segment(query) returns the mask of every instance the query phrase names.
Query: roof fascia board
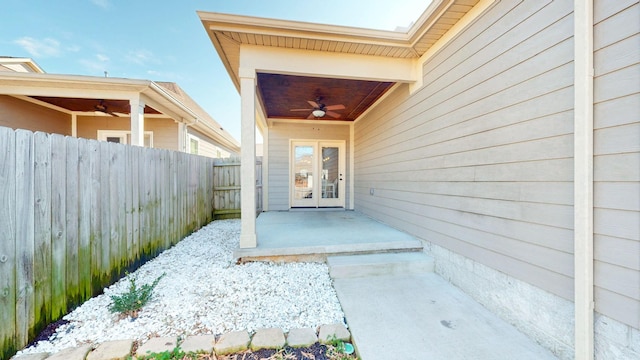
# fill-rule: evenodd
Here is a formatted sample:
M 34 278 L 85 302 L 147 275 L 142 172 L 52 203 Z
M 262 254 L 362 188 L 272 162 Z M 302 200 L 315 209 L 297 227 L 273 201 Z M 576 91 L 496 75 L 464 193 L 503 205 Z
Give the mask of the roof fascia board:
M 378 56 L 336 53 L 247 45 L 241 45 L 240 72 L 250 71 L 265 72 L 311 76 L 328 76 L 337 78 L 370 80 L 396 82 L 416 82 L 415 59 L 401 59 Z
M 6 58 L 0 58 L 0 64 L 24 64 L 31 68 L 35 73 L 45 73 L 45 72 L 33 59 L 29 58 L 14 58 L 8 57 Z
M 273 36 L 283 36 L 304 37 L 310 39 L 337 41 L 349 41 L 388 46 L 399 46 L 408 45 L 408 37 L 406 33 L 394 31 L 372 29 L 335 25 L 331 25 L 296 21 L 248 16 L 199 11 L 198 13 L 207 31 L 226 31 L 252 33 L 258 33 Z

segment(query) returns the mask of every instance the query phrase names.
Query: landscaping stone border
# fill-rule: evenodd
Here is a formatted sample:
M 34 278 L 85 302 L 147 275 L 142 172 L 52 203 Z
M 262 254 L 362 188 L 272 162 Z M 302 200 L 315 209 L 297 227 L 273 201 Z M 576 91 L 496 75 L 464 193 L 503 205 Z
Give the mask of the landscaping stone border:
M 239 331 L 226 333 L 218 337 L 211 335 L 201 335 L 189 336 L 179 343 L 177 337 L 165 337 L 151 338 L 137 349 L 135 355 L 139 356 L 173 350 L 178 344 L 184 352 L 199 352 L 218 355 L 225 355 L 248 350 L 273 349 L 279 349 L 287 345 L 294 347 L 300 347 L 311 346 L 319 340 L 324 343 L 333 337 L 348 342 L 352 336 L 343 324 L 330 324 L 321 326 L 316 330 L 308 328 L 302 329 L 291 329 L 286 336 L 282 329 L 274 328 L 256 330 L 252 337 L 247 331 Z M 42 353 L 19 355 L 14 356 L 11 360 L 54 360 L 58 359 L 73 360 L 124 360 L 132 351 L 134 340 L 118 340 L 101 343 L 96 346 L 86 344 L 78 347 L 65 349 L 55 354 Z

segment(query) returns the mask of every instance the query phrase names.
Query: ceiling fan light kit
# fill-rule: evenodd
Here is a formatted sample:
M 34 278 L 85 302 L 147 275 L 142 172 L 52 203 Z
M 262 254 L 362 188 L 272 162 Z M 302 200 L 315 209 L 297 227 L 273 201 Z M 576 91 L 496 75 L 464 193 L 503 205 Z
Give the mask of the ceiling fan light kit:
M 344 104 L 330 105 L 328 106 L 322 103 L 321 104 L 322 97 L 317 97 L 315 102 L 310 100 L 306 102 L 313 108 L 301 109 L 290 109 L 290 111 L 303 111 L 305 112 L 310 111 L 310 115 L 306 119 L 321 118 L 327 115 L 335 119 L 340 118 L 340 114 L 331 110 L 344 110 L 345 108 Z

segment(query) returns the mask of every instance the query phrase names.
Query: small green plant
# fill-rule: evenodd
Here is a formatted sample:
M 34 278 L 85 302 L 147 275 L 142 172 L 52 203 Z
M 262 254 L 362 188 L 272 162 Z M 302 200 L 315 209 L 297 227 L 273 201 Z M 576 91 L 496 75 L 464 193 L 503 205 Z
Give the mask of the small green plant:
M 328 340 L 327 346 L 327 350 L 326 355 L 328 359 L 333 360 L 349 360 L 358 359 L 360 358 L 353 354 L 347 354 L 345 342 L 339 339 L 333 334 Z
M 134 277 L 127 273 L 130 282 L 128 291 L 120 295 L 111 295 L 112 303 L 110 309 L 114 313 L 116 312 L 126 316 L 136 317 L 140 309 L 152 298 L 154 289 L 159 282 L 166 274 L 163 274 L 154 280 L 152 284 L 146 284 L 139 287 L 137 285 Z

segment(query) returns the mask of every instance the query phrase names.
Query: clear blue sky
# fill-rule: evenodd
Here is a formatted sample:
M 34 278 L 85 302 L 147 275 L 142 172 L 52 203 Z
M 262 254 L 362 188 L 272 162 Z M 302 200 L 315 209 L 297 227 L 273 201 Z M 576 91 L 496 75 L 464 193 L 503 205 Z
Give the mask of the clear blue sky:
M 196 13 L 197 10 L 390 30 L 400 26 L 405 27 L 417 19 L 429 4 L 430 0 L 331 0 L 313 1 L 291 0 L 2 0 L 0 19 L 0 56 L 32 57 L 47 73 L 103 76 L 106 70 L 110 77 L 117 77 L 176 82 L 228 131 L 239 140 L 240 136 L 240 98 L 218 57 Z

